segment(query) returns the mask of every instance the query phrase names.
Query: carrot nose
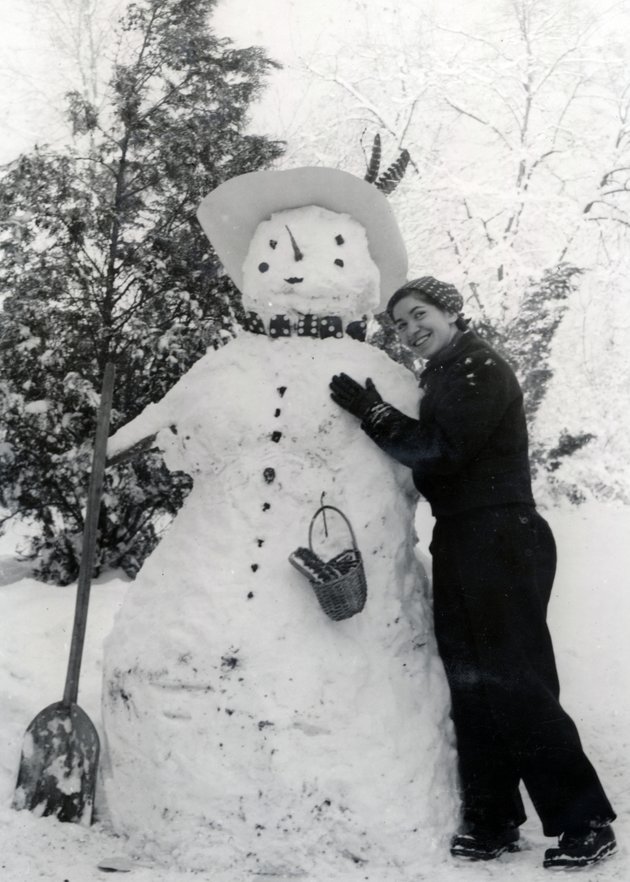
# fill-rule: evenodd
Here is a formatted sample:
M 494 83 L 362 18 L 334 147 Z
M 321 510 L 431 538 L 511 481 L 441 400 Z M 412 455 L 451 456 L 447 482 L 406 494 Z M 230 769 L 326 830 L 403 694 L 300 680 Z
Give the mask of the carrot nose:
M 285 225 L 290 237 L 290 238 L 294 253 L 295 261 L 299 261 L 303 259 L 303 254 L 300 249 L 288 225 Z

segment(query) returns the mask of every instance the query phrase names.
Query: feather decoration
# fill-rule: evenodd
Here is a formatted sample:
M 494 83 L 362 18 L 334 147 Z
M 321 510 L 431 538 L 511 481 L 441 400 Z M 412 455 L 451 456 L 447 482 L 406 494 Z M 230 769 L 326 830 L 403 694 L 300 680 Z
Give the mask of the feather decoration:
M 377 133 L 374 138 L 371 155 L 366 174 L 364 179 L 369 183 L 374 183 L 378 175 L 381 159 L 381 139 L 379 134 Z
M 401 151 L 398 158 L 378 179 L 374 185 L 386 195 L 390 195 L 396 188 L 402 179 L 404 175 L 410 159 L 410 154 L 406 148 Z

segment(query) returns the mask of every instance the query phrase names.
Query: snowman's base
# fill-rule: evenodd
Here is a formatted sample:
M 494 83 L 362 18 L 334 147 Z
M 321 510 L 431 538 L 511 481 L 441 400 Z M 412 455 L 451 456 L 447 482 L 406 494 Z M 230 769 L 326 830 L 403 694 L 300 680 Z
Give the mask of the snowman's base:
M 156 431 L 166 450 L 166 463 L 193 476 L 194 486 L 173 524 L 130 588 L 104 652 L 104 706 L 107 805 L 115 830 L 146 841 L 157 854 L 187 870 L 226 872 L 276 867 L 313 873 L 317 882 L 362 873 L 362 867 L 410 862 L 456 821 L 448 693 L 432 634 L 427 576 L 414 553 L 414 494 L 408 470 L 392 462 L 362 432 L 356 420 L 331 402 L 328 384 L 333 373 L 345 372 L 361 381 L 371 376 L 385 400 L 413 415 L 419 394 L 414 377 L 376 348 L 350 340 L 269 339 L 250 335 L 204 357 L 140 423 L 125 430 L 127 446 Z M 291 552 L 304 545 L 322 494 L 351 521 L 367 579 L 367 602 L 359 615 L 334 622 L 324 614 L 307 580 L 288 563 Z M 313 546 L 328 561 L 349 546 L 345 524 L 334 511 L 327 516 L 328 538 L 318 520 Z

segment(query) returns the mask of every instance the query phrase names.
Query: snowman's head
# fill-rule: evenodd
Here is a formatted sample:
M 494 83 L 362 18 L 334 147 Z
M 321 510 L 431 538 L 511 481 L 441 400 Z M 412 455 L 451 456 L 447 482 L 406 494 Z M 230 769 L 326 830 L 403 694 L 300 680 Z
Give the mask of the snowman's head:
M 335 168 L 305 167 L 295 169 L 247 173 L 225 181 L 202 200 L 197 213 L 201 225 L 226 270 L 244 296 L 245 306 L 263 317 L 279 313 L 335 314 L 359 319 L 366 312 L 384 309 L 391 294 L 405 283 L 407 268 L 406 250 L 392 210 L 384 194 L 372 184 Z
M 326 314 L 331 313 L 355 317 L 375 309 L 379 302 L 380 286 L 380 272 L 370 254 L 366 230 L 354 217 L 314 205 L 276 212 L 258 225 L 251 240 L 243 266 L 243 306 L 265 318 L 278 313 L 294 316 L 305 313 Z

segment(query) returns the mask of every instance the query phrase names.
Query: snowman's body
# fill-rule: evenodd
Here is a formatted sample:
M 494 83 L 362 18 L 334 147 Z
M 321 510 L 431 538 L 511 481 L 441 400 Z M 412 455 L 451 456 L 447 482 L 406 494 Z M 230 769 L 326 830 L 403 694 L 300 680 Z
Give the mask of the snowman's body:
M 170 467 L 191 473 L 195 486 L 176 519 L 132 586 L 105 649 L 106 796 L 114 827 L 155 840 L 185 867 L 206 867 L 209 851 L 215 870 L 317 870 L 312 878 L 337 878 L 334 866 L 363 861 L 413 860 L 429 838 L 443 834 L 453 813 L 452 784 L 445 760 L 448 705 L 442 671 L 433 646 L 426 576 L 414 554 L 413 509 L 416 501 L 407 470 L 389 460 L 329 398 L 330 375 L 344 371 L 361 380 L 371 375 L 383 397 L 411 415 L 417 411 L 418 389 L 412 375 L 377 349 L 349 338 L 309 339 L 295 336 L 274 340 L 245 332 L 221 350 L 209 353 L 159 402 L 115 436 L 112 451 L 157 430 Z M 325 617 L 307 580 L 288 563 L 290 552 L 308 543 L 309 526 L 322 496 L 350 519 L 365 566 L 369 597 L 362 613 L 339 623 Z M 313 547 L 325 559 L 352 544 L 345 522 L 329 510 L 325 522 L 318 516 L 313 533 Z M 178 839 L 198 831 L 199 849 L 178 854 Z

